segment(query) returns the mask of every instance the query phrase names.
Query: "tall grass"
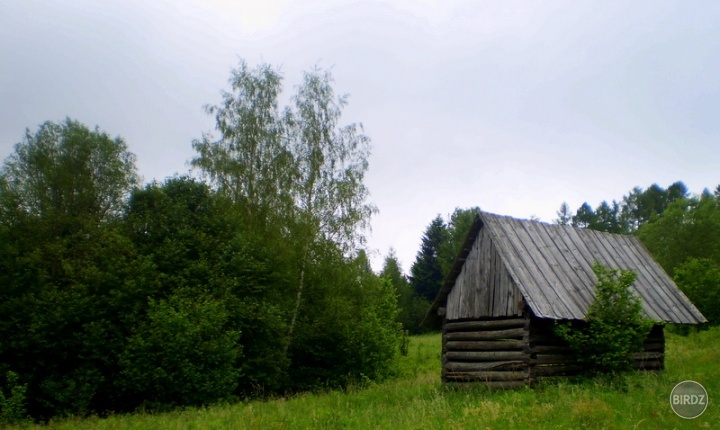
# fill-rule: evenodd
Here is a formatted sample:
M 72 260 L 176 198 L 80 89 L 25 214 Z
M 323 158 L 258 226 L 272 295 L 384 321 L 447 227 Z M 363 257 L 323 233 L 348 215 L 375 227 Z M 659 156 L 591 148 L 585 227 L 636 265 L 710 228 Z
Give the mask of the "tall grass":
M 666 371 L 658 373 L 635 372 L 623 377 L 578 381 L 565 381 L 512 391 L 492 390 L 481 387 L 466 389 L 454 389 L 443 387 L 440 382 L 440 338 L 438 334 L 412 337 L 408 355 L 398 360 L 398 378 L 383 383 L 352 387 L 346 390 L 304 394 L 267 401 L 253 401 L 157 414 L 116 415 L 108 418 L 70 419 L 54 421 L 41 428 L 54 429 L 233 429 L 242 428 L 275 429 L 416 429 L 420 428 L 459 429 L 606 429 L 719 428 L 720 413 L 714 399 L 720 394 L 720 327 L 711 330 L 684 337 L 668 334 L 666 350 Z M 669 404 L 669 394 L 675 384 L 689 378 L 704 385 L 710 395 L 710 405 L 702 416 L 694 420 L 684 420 L 673 413 Z

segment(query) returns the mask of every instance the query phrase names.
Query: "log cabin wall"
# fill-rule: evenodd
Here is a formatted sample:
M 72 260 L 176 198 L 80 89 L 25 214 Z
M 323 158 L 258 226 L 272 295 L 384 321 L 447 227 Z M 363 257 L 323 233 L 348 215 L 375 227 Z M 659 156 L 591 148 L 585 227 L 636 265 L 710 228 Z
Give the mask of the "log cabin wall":
M 464 321 L 447 321 L 443 324 L 442 343 L 442 383 L 475 383 L 480 382 L 495 388 L 513 388 L 525 385 L 528 380 L 529 351 L 528 347 L 530 319 L 528 315 L 517 317 Z
M 550 379 L 578 374 L 582 369 L 577 363 L 572 350 L 565 341 L 554 334 L 553 325 L 555 321 L 546 319 L 531 318 L 529 326 L 529 338 L 528 381 L 531 385 L 541 379 Z M 654 325 L 644 343 L 643 351 L 638 353 L 634 354 L 633 368 L 637 370 L 662 370 L 664 366 L 664 336 L 663 325 Z
M 578 374 L 582 369 L 577 363 L 573 352 L 565 341 L 554 334 L 553 329 L 554 321 L 530 316 L 526 313 L 521 317 L 516 317 L 463 321 L 444 320 L 442 338 L 442 383 L 463 384 L 482 383 L 493 388 L 516 388 L 528 384 L 532 385 L 543 379 L 555 379 Z M 634 355 L 633 368 L 640 370 L 662 370 L 664 366 L 664 334 L 662 325 L 655 325 L 644 343 L 644 351 Z
M 653 327 L 644 343 L 643 352 L 635 354 L 634 358 L 633 367 L 639 370 L 664 370 L 664 352 L 665 344 L 664 327 L 661 325 L 655 325 Z

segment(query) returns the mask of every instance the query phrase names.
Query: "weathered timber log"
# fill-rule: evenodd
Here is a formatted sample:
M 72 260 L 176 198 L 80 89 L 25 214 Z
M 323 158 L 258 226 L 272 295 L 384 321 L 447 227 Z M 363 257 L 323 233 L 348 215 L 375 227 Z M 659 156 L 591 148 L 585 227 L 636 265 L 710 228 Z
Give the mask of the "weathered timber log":
M 632 359 L 635 360 L 659 360 L 663 359 L 664 355 L 662 352 L 643 352 L 641 353 L 637 353 L 633 354 Z
M 518 354 L 506 354 L 497 356 L 490 360 L 481 361 L 476 359 L 472 360 L 468 360 L 463 357 L 460 358 L 456 357 L 448 358 L 443 361 L 443 367 L 448 369 L 453 368 L 461 370 L 467 370 L 474 369 L 479 370 L 486 369 L 490 369 L 494 367 L 502 368 L 506 366 L 518 366 L 521 364 L 526 367 L 528 360 L 527 356 Z
M 482 321 L 449 322 L 445 324 L 444 328 L 447 332 L 460 331 L 488 330 L 497 329 L 522 327 L 526 324 L 527 320 L 523 318 L 515 318 L 511 319 L 490 320 Z
M 530 368 L 530 372 L 533 377 L 538 376 L 567 375 L 574 374 L 580 372 L 581 366 L 568 364 L 566 365 L 535 366 Z
M 524 372 L 514 372 L 506 371 L 508 372 L 496 371 L 480 371 L 476 372 L 458 372 L 448 373 L 446 377 L 448 381 L 452 381 L 456 380 L 463 381 L 469 381 L 473 380 L 478 381 L 524 381 L 527 376 Z
M 455 371 L 462 372 L 468 371 L 469 372 L 496 368 L 515 367 L 526 366 L 528 362 L 519 356 L 508 356 L 511 358 L 503 358 L 491 361 L 479 362 L 457 361 L 448 361 L 443 364 L 443 369 L 455 372 Z
M 448 341 L 465 340 L 473 341 L 476 340 L 487 340 L 510 339 L 521 339 L 525 330 L 522 328 L 516 328 L 512 329 L 509 329 L 490 331 L 455 332 L 443 334 Z
M 441 307 L 437 309 L 437 313 L 440 318 L 445 317 L 446 313 L 446 309 L 445 307 Z
M 572 353 L 572 349 L 568 346 L 554 345 L 536 345 L 530 347 L 530 353 L 542 354 L 563 353 Z
M 530 363 L 535 364 L 562 364 L 573 363 L 577 360 L 571 355 L 559 354 L 537 354 L 536 357 L 531 358 Z
M 516 370 L 525 368 L 527 365 L 523 360 L 507 360 L 505 361 L 477 362 L 446 362 L 443 366 L 443 372 L 468 372 L 494 370 Z
M 510 360 L 508 361 L 502 361 L 480 362 L 471 363 L 465 362 L 448 362 L 443 366 L 443 370 L 448 372 L 467 371 L 507 370 L 519 370 L 524 369 L 528 366 L 523 360 Z
M 499 350 L 522 350 L 524 346 L 523 342 L 519 340 L 509 340 L 505 341 L 447 341 L 445 345 L 448 351 L 476 351 Z
M 449 361 L 491 361 L 514 360 L 522 360 L 528 357 L 524 353 L 516 351 L 447 351 L 445 354 L 445 358 Z

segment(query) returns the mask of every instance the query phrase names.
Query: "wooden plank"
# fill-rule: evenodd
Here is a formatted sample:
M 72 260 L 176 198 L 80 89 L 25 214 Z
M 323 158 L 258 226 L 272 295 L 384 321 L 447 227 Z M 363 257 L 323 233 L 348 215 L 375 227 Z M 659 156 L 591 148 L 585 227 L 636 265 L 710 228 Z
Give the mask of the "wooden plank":
M 591 268 L 591 264 L 584 259 L 581 253 L 581 247 L 575 243 L 580 237 L 571 235 L 574 228 L 567 226 L 558 226 L 555 228 L 546 229 L 548 234 L 562 252 L 561 253 L 565 261 L 565 269 L 572 280 L 571 284 L 565 286 L 568 288 L 572 287 L 583 304 L 582 308 L 585 312 L 587 308 L 594 300 L 595 296 L 592 286 L 596 283 Z
M 501 258 L 502 262 L 514 284 L 533 310 L 546 308 L 548 304 L 540 302 L 536 302 L 534 297 L 524 295 L 525 289 L 524 281 L 531 278 L 525 272 L 523 260 L 517 253 L 497 219 L 498 217 L 487 214 L 481 214 L 481 217 L 492 238 L 493 242 L 497 248 Z
M 527 358 L 526 354 L 520 351 L 447 351 L 445 357 L 450 361 L 456 360 L 459 361 L 487 361 L 510 360 L 521 360 Z
M 461 340 L 486 340 L 509 339 L 521 339 L 525 331 L 525 328 L 513 328 L 511 329 L 507 329 L 491 331 L 454 332 L 448 333 L 444 335 L 448 341 Z
M 581 267 L 583 275 L 579 275 L 582 279 L 582 285 L 585 290 L 584 297 L 587 297 L 590 304 L 595 298 L 595 284 L 597 281 L 593 271 L 593 267 L 598 258 L 597 251 L 592 249 L 591 245 L 592 241 L 591 237 L 592 233 L 585 229 L 573 228 L 568 228 L 564 230 L 568 238 L 564 238 L 566 245 L 569 241 L 573 246 L 573 253 Z
M 527 377 L 526 372 L 510 371 L 478 371 L 476 372 L 458 372 L 448 373 L 446 377 L 448 381 L 454 381 L 458 380 L 463 381 L 468 381 L 472 380 L 481 381 L 524 381 Z
M 453 288 L 449 292 L 446 299 L 446 318 L 451 319 L 457 319 L 460 317 L 459 310 L 459 304 L 458 300 L 462 293 L 462 273 L 455 278 Z
M 543 273 L 549 288 L 542 291 L 550 301 L 562 303 L 569 311 L 571 315 L 582 316 L 585 312 L 586 307 L 582 298 L 573 288 L 575 284 L 568 276 L 569 267 L 560 253 L 559 247 L 546 231 L 550 227 L 543 224 L 532 222 L 522 222 L 532 244 L 538 269 Z
M 571 254 L 571 249 L 578 248 L 574 246 L 569 246 L 566 239 L 567 235 L 560 235 L 566 230 L 558 226 L 543 226 L 543 228 L 538 228 L 540 237 L 544 240 L 546 245 L 550 248 L 548 252 L 548 259 L 551 263 L 551 267 L 555 267 L 558 271 L 556 271 L 564 295 L 576 305 L 582 315 L 585 315 L 589 305 L 594 301 L 595 297 L 593 289 L 594 281 L 593 277 L 589 276 L 585 269 L 581 268 L 579 263 L 575 256 Z
M 478 318 L 487 317 L 486 308 L 486 303 L 483 303 L 485 294 L 487 290 L 485 285 L 483 285 L 482 272 L 480 261 L 482 257 L 482 249 L 484 244 L 482 240 L 476 240 L 473 249 L 474 257 L 475 257 L 468 269 L 470 276 L 472 279 L 472 297 L 469 296 L 468 305 L 473 311 L 473 316 Z
M 474 351 L 497 350 L 522 350 L 525 344 L 520 340 L 510 340 L 506 341 L 449 341 L 445 344 L 448 351 Z
M 523 243 L 528 240 L 527 235 L 523 229 L 515 224 L 519 223 L 508 217 L 495 217 L 492 225 L 498 229 L 496 237 L 501 237 L 504 243 L 502 248 L 505 256 L 512 255 L 511 259 L 515 260 L 513 268 L 523 281 L 517 284 L 523 286 L 525 291 L 524 298 L 529 302 L 535 302 L 535 306 L 530 305 L 539 317 L 554 317 L 558 315 L 554 304 L 542 293 L 548 283 L 539 269 L 532 254 L 532 245 Z
M 482 277 L 486 290 L 483 300 L 485 301 L 485 311 L 487 316 L 492 316 L 493 314 L 495 286 L 493 281 L 496 268 L 493 264 L 493 260 L 492 256 L 493 252 L 491 239 L 483 242 L 483 253 L 482 258 L 480 261 L 480 269 L 483 270 Z
M 509 316 L 512 314 L 507 311 L 506 299 L 507 301 L 507 295 L 504 289 L 505 286 L 502 282 L 502 273 L 504 268 L 500 260 L 494 244 L 490 239 L 490 243 L 491 253 L 490 257 L 493 270 L 493 279 L 492 277 L 493 287 L 492 307 L 491 314 L 493 316 Z
M 525 318 L 512 318 L 510 319 L 502 319 L 494 320 L 449 322 L 445 324 L 444 329 L 449 332 L 460 331 L 485 330 L 511 328 L 523 327 L 525 323 Z
M 636 255 L 644 256 L 644 262 L 643 269 L 652 275 L 653 279 L 657 279 L 656 284 L 650 286 L 654 292 L 658 294 L 668 305 L 668 307 L 658 311 L 662 314 L 662 310 L 666 310 L 669 315 L 665 315 L 662 319 L 666 321 L 692 323 L 697 322 L 695 315 L 697 311 L 677 287 L 672 280 L 652 257 L 638 238 L 631 238 L 637 245 L 632 248 Z
M 498 304 L 500 294 L 502 294 L 498 280 L 499 278 L 499 273 L 502 268 L 501 265 L 498 265 L 495 247 L 490 237 L 487 237 L 487 254 L 485 257 L 485 263 L 489 267 L 488 280 L 488 316 L 506 316 L 503 305 L 503 312 L 499 312 L 500 308 Z
M 634 291 L 643 300 L 643 308 L 648 317 L 656 321 L 663 321 L 669 319 L 666 310 L 664 309 L 667 305 L 666 300 L 661 292 L 662 286 L 664 280 L 648 271 L 646 266 L 649 255 L 644 255 L 638 251 L 637 244 L 627 238 L 623 240 L 618 240 L 618 246 L 623 257 L 626 262 L 626 266 L 622 269 L 631 269 L 637 274 L 637 278 L 632 287 Z

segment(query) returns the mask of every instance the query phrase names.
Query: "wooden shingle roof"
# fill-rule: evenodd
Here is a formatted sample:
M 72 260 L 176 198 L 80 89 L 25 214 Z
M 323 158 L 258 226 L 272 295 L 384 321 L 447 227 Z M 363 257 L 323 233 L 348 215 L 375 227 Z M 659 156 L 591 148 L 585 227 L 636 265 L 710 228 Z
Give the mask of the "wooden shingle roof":
M 487 229 L 512 279 L 535 316 L 552 319 L 584 319 L 590 304 L 594 299 L 596 279 L 592 269 L 595 262 L 616 269 L 633 270 L 638 276 L 632 287 L 641 300 L 643 309 L 648 317 L 659 322 L 696 324 L 707 321 L 652 257 L 637 237 L 607 233 L 567 226 L 554 225 L 479 212 L 468 236 L 464 247 L 429 312 L 426 321 L 444 303 L 455 282 L 468 251 L 481 228 Z

